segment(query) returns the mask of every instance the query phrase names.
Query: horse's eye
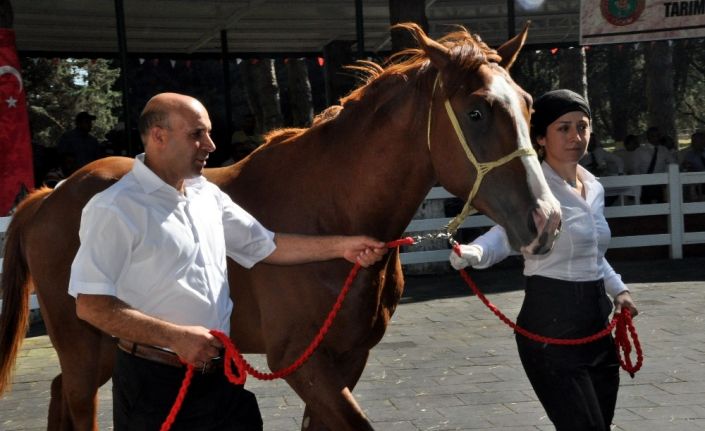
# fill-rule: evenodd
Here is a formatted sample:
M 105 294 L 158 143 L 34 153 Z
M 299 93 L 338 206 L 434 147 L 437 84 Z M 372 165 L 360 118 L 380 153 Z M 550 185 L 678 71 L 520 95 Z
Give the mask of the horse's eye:
M 474 121 L 478 121 L 482 120 L 483 116 L 481 112 L 478 110 L 474 110 L 470 112 L 469 111 L 468 115 L 470 119 Z

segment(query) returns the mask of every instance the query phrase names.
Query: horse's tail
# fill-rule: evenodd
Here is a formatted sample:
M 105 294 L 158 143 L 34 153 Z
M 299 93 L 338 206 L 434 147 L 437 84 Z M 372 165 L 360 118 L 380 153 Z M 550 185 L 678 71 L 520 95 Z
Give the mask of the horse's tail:
M 4 255 L 0 288 L 2 292 L 2 308 L 0 316 L 0 396 L 11 386 L 11 374 L 16 357 L 27 330 L 29 318 L 29 293 L 30 277 L 27 262 L 22 245 L 22 233 L 33 218 L 43 199 L 52 189 L 44 188 L 30 194 L 24 199 L 13 216 L 5 236 Z

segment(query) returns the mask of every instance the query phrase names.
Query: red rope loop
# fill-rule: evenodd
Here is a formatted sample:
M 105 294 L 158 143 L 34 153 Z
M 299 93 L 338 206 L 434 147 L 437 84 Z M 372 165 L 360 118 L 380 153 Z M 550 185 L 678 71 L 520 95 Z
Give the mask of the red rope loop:
M 615 343 L 621 367 L 633 378 L 635 374 L 641 367 L 643 363 L 643 354 L 636 330 L 633 323 L 630 311 L 626 308 L 622 308 L 621 312 L 614 315 L 610 323 L 602 330 L 595 334 L 583 338 L 565 339 L 547 337 L 533 333 L 519 326 L 505 315 L 493 304 L 487 298 L 477 287 L 465 269 L 460 269 L 459 273 L 474 293 L 498 318 L 519 334 L 530 339 L 544 344 L 567 345 L 577 345 L 590 343 L 608 335 L 615 329 Z M 633 342 L 637 357 L 637 363 L 633 365 L 630 356 L 632 349 L 630 338 Z M 460 256 L 459 246 L 455 246 L 454 251 Z
M 248 373 L 259 380 L 272 380 L 285 377 L 293 373 L 306 362 L 319 346 L 332 325 L 353 282 L 361 266 L 356 262 L 352 268 L 329 314 L 313 340 L 301 355 L 289 366 L 275 372 L 267 373 L 256 370 L 252 365 L 248 363 L 234 343 L 227 335 L 220 331 L 211 329 L 210 333 L 220 340 L 225 348 L 224 373 L 230 382 L 237 385 L 244 385 Z M 168 431 L 175 419 L 186 395 L 193 373 L 193 366 L 188 365 L 185 377 L 175 402 L 167 418 L 161 427 L 161 431 Z M 394 248 L 400 246 L 414 244 L 414 238 L 407 237 L 386 243 L 386 248 Z M 232 368 L 233 362 L 238 372 L 237 376 L 233 373 Z

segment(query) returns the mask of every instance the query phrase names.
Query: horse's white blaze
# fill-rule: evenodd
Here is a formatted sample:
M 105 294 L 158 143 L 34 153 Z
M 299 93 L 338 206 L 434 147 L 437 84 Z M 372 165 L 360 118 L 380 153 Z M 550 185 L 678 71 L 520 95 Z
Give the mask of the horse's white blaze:
M 507 102 L 516 127 L 518 144 L 518 148 L 532 148 L 529 131 L 529 126 L 524 118 L 520 103 L 519 96 L 504 76 L 497 75 L 493 78 L 490 88 L 491 92 L 499 99 Z M 545 180 L 543 173 L 536 157 L 530 156 L 520 156 L 527 172 L 527 179 L 533 193 L 540 199 L 550 198 L 557 204 L 550 191 Z
M 539 234 L 547 228 L 554 229 L 560 219 L 560 204 L 550 191 L 540 166 L 536 157 L 526 155 L 520 157 L 527 173 L 527 181 L 534 195 L 537 199 L 538 208 L 534 216 L 537 230 Z M 517 134 L 518 148 L 532 148 L 529 130 L 529 124 L 525 121 L 518 95 L 504 76 L 495 76 L 490 85 L 491 92 L 498 98 L 507 102 L 516 127 Z

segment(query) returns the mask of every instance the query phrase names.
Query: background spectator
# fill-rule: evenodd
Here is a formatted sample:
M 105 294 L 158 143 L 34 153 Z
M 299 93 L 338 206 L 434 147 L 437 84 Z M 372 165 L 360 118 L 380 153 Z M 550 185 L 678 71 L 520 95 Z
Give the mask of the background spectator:
M 624 161 L 618 156 L 608 151 L 603 148 L 601 142 L 596 134 L 592 134 L 590 138 L 586 155 L 580 160 L 580 164 L 596 176 L 611 176 L 624 174 Z
M 103 156 L 103 152 L 96 137 L 90 134 L 95 116 L 84 111 L 77 114 L 75 118 L 75 128 L 63 134 L 60 138 L 57 145 L 58 149 L 60 155 L 70 153 L 74 155 L 77 169 Z
M 694 172 L 705 171 L 705 132 L 699 131 L 691 135 L 691 145 L 683 152 L 681 166 L 681 170 L 685 172 Z M 685 196 L 688 201 L 701 201 L 705 200 L 705 188 L 703 184 L 692 184 L 685 187 Z

